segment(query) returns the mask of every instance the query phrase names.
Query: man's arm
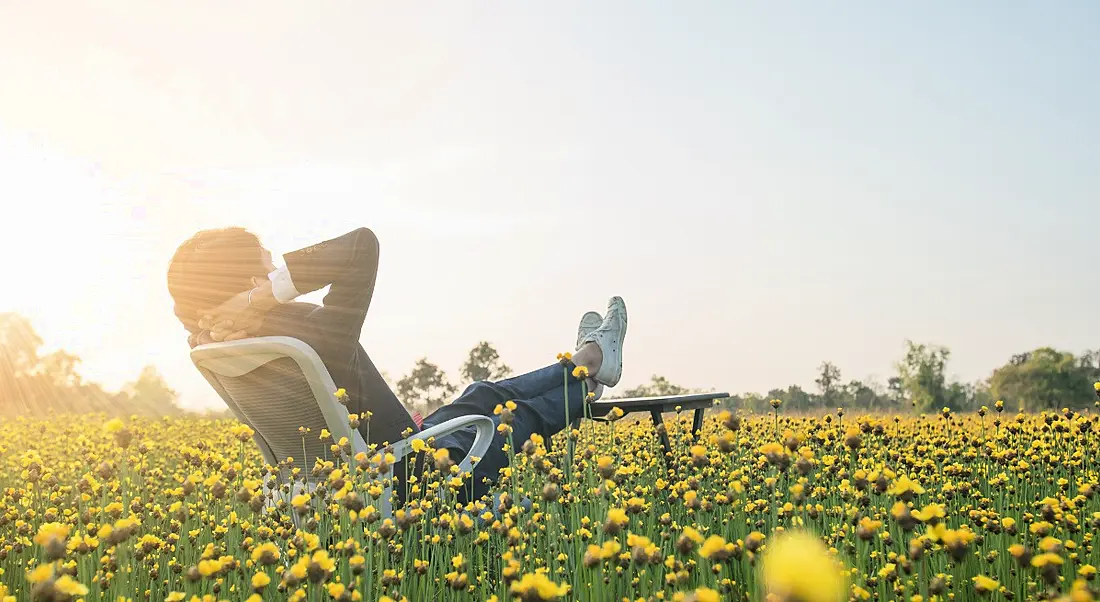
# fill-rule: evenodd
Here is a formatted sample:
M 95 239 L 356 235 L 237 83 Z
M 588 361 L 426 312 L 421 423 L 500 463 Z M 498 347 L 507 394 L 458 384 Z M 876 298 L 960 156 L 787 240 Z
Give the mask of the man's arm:
M 287 266 L 271 274 L 270 285 L 257 292 L 268 294 L 280 303 L 288 302 L 300 294 L 304 294 L 330 286 L 322 307 L 312 313 L 310 320 L 326 342 L 337 344 L 357 342 L 374 293 L 379 257 L 379 243 L 373 232 L 366 228 L 359 228 L 342 236 L 283 255 Z

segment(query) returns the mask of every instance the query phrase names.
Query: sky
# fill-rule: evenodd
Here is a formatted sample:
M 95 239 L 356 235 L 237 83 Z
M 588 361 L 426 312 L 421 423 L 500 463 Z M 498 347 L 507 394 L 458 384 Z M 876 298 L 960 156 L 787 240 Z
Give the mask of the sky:
M 378 286 L 361 340 L 378 365 L 395 380 L 424 355 L 453 375 L 474 343 L 488 339 L 516 371 L 538 368 L 572 346 L 578 316 L 622 294 L 630 311 L 623 384 L 632 387 L 657 372 L 685 386 L 762 392 L 796 382 L 810 389 L 822 360 L 837 363 L 845 378 L 888 378 L 908 339 L 950 347 L 949 372 L 964 380 L 981 379 L 1015 353 L 1045 345 L 1076 352 L 1100 346 L 1100 77 L 1100 4 L 1093 2 L 772 3 L 768 2 L 430 2 L 426 3 L 0 0 L 0 309 L 28 315 L 48 349 L 63 348 L 82 356 L 84 375 L 114 389 L 154 363 L 191 409 L 221 406 L 188 359 L 185 334 L 173 316 L 163 273 L 175 247 L 198 229 L 238 224 L 255 230 L 276 255 L 364 226 L 378 233 L 382 250 Z

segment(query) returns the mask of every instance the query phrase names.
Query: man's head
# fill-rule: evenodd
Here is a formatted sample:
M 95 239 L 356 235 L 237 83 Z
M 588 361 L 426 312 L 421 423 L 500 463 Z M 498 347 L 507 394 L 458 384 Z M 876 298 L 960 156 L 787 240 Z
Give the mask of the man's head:
M 263 247 L 256 235 L 242 228 L 234 227 L 200 231 L 179 246 L 169 264 L 167 278 L 169 292 L 174 302 L 176 315 L 190 332 L 199 331 L 198 322 L 203 313 L 221 304 L 234 296 L 257 285 L 274 269 L 270 252 Z

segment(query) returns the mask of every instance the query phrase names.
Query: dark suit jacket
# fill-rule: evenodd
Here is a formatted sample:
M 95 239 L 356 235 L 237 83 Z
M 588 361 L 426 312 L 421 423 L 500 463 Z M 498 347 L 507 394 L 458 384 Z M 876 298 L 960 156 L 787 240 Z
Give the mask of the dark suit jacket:
M 373 413 L 368 425 L 365 416 L 359 430 L 365 438 L 370 435 L 369 443 L 399 442 L 405 429 L 418 430 L 412 418 L 386 383 L 358 340 L 375 288 L 379 254 L 378 239 L 369 229 L 361 228 L 339 237 L 283 255 L 297 292 L 304 294 L 330 286 L 321 306 L 298 302 L 283 304 L 268 313 L 259 332 L 251 333 L 256 336 L 289 336 L 303 341 L 317 352 L 338 387 L 347 390 L 349 413 Z M 201 334 L 190 338 L 192 347 L 204 340 Z

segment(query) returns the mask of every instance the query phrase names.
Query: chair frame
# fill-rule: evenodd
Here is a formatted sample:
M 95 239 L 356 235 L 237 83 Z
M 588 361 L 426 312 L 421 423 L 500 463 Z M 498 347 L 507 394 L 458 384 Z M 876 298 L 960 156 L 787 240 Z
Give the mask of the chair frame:
M 218 382 L 216 376 L 239 377 L 278 359 L 287 358 L 294 360 L 308 383 L 328 430 L 336 441 L 346 437 L 350 444 L 352 456 L 370 451 L 360 432 L 350 427 L 348 411 L 335 396 L 337 388 L 319 356 L 309 345 L 298 339 L 282 336 L 250 338 L 198 346 L 192 349 L 190 356 L 193 363 L 240 421 L 249 424 L 231 397 Z M 472 473 L 475 458 L 481 459 L 488 450 L 494 436 L 495 424 L 488 416 L 471 415 L 456 418 L 414 434 L 408 438 L 392 443 L 392 453 L 398 463 L 412 452 L 412 442 L 416 440 L 428 441 L 473 426 L 475 435 L 471 449 L 458 464 L 459 474 Z M 266 462 L 276 467 L 279 462 L 263 435 L 254 428 L 253 436 Z M 392 485 L 382 494 L 380 513 L 386 517 L 392 516 L 391 497 Z M 311 491 L 316 484 L 306 483 Z

